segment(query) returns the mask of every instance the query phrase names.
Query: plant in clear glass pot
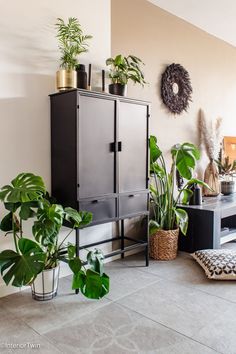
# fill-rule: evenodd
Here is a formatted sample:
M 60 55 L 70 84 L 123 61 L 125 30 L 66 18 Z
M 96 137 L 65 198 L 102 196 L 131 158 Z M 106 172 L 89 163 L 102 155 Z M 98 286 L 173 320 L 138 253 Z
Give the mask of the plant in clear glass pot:
M 152 217 L 150 221 L 150 254 L 152 258 L 160 260 L 172 260 L 177 256 L 179 228 L 185 236 L 188 228 L 188 213 L 177 204 L 181 203 L 186 204 L 192 195 L 191 186 L 195 183 L 209 187 L 203 182 L 193 177 L 193 172 L 197 161 L 200 157 L 199 151 L 195 145 L 189 143 L 177 144 L 171 148 L 172 165 L 169 172 L 167 169 L 166 163 L 162 152 L 157 144 L 157 140 L 155 136 L 150 136 L 150 173 L 152 178 L 152 182 L 150 186 L 151 201 L 150 206 Z M 176 179 L 176 170 L 178 171 L 178 175 L 183 178 L 185 182 L 178 191 L 175 191 Z
M 74 275 L 72 287 L 80 289 L 82 294 L 87 297 L 99 299 L 105 295 L 109 290 L 109 278 L 103 271 L 102 265 L 103 259 L 103 254 L 99 251 L 92 251 L 88 253 L 88 260 L 89 268 L 85 269 L 82 261 L 76 255 L 75 245 L 65 244 L 66 239 L 73 230 L 78 227 L 82 227 L 90 223 L 92 219 L 91 213 L 85 212 L 79 212 L 71 208 L 65 208 L 51 201 L 46 192 L 42 178 L 29 173 L 22 173 L 12 180 L 11 184 L 3 187 L 0 191 L 0 200 L 4 202 L 5 209 L 9 211 L 1 222 L 1 230 L 5 232 L 9 237 L 12 233 L 15 247 L 14 251 L 10 249 L 5 250 L 0 253 L 0 271 L 6 285 L 11 284 L 17 287 L 31 284 L 33 297 L 38 300 L 47 300 L 56 297 L 59 274 L 59 261 L 67 261 Z M 32 217 L 36 218 L 33 224 L 32 233 L 33 239 L 24 237 L 23 224 Z M 71 228 L 62 242 L 59 241 L 59 233 L 63 224 L 66 221 Z M 95 258 L 96 262 L 89 262 L 91 258 Z
M 112 82 L 109 86 L 109 93 L 124 96 L 126 96 L 127 92 L 127 84 L 129 80 L 142 85 L 146 84 L 143 73 L 141 70 L 140 66 L 144 64 L 141 59 L 133 55 L 130 55 L 126 57 L 119 54 L 113 58 L 109 58 L 105 61 L 107 66 L 111 66 L 109 76 Z
M 57 36 L 59 43 L 59 49 L 61 52 L 61 63 L 60 65 L 61 69 L 56 73 L 57 85 L 57 89 L 61 91 L 74 88 L 77 88 L 77 73 L 76 69 L 79 65 L 78 61 L 78 57 L 80 54 L 88 51 L 88 46 L 87 41 L 93 37 L 90 35 L 84 35 L 80 24 L 77 18 L 69 17 L 67 24 L 62 18 L 58 18 L 55 25 L 57 30 Z
M 219 169 L 219 173 L 221 178 L 220 184 L 221 182 L 221 193 L 225 195 L 229 195 L 233 193 L 235 193 L 235 184 L 234 175 L 236 172 L 236 160 L 235 160 L 231 163 L 229 162 L 229 158 L 228 156 L 223 159 L 223 161 L 219 160 L 214 161 L 218 164 Z

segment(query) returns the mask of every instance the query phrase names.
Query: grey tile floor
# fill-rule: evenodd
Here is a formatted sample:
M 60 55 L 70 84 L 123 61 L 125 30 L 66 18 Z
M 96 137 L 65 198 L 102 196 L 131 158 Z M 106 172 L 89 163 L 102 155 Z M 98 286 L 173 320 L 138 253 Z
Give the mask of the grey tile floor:
M 144 267 L 144 256 L 139 254 L 107 264 L 106 271 L 111 277 L 111 290 L 108 296 L 100 301 L 87 300 L 80 295 L 75 295 L 70 289 L 70 277 L 60 279 L 59 295 L 54 300 L 46 302 L 38 302 L 31 299 L 30 291 L 26 291 L 5 297 L 0 299 L 0 353 L 100 353 L 116 354 L 137 353 L 186 354 L 207 354 L 218 353 L 231 354 L 236 353 L 236 283 L 232 281 L 212 281 L 207 279 L 198 264 L 187 253 L 180 253 L 175 261 L 161 262 L 151 260 L 149 267 Z

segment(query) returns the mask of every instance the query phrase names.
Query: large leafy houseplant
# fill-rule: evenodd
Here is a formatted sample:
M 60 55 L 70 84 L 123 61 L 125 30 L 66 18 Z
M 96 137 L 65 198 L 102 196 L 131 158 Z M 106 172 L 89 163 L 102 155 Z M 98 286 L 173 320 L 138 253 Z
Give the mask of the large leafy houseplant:
M 79 212 L 71 208 L 63 208 L 62 206 L 51 201 L 46 192 L 45 186 L 41 177 L 28 173 L 22 173 L 12 180 L 11 184 L 3 187 L 0 191 L 0 200 L 4 202 L 4 206 L 8 212 L 1 222 L 0 226 L 2 231 L 6 232 L 6 236 L 12 233 L 15 247 L 15 250 L 8 249 L 0 252 L 0 271 L 4 281 L 7 285 L 11 283 L 14 286 L 19 287 L 32 284 L 40 273 L 46 270 L 58 266 L 59 261 L 67 261 L 74 274 L 72 287 L 81 290 L 82 294 L 90 298 L 102 298 L 109 290 L 109 278 L 103 271 L 103 255 L 99 250 L 89 252 L 87 258 L 90 269 L 85 269 L 84 264 L 76 254 L 75 246 L 70 244 L 65 244 L 65 242 L 71 232 L 76 228 L 80 228 L 89 224 L 92 219 L 92 214 L 87 212 Z M 33 224 L 32 231 L 35 240 L 24 237 L 23 223 L 32 217 L 36 218 Z M 59 233 L 65 220 L 70 227 L 70 229 L 63 241 L 59 242 Z
M 157 140 L 155 136 L 150 136 L 150 170 L 153 181 L 150 186 L 151 202 L 151 209 L 153 216 L 150 222 L 150 236 L 155 235 L 160 230 L 174 230 L 180 228 L 181 232 L 186 235 L 188 224 L 188 213 L 178 205 L 181 203 L 186 204 L 191 196 L 192 195 L 192 191 L 190 187 L 194 184 L 204 185 L 206 187 L 208 186 L 199 179 L 193 178 L 193 172 L 197 162 L 200 158 L 200 153 L 197 147 L 190 143 L 177 144 L 172 147 L 171 150 L 172 163 L 169 171 L 167 170 L 167 166 L 162 152 L 157 144 Z M 175 188 L 176 169 L 185 182 L 184 184 L 177 192 Z
M 55 25 L 57 32 L 57 38 L 59 42 L 59 49 L 61 53 L 60 64 L 61 70 L 57 72 L 57 86 L 59 90 L 76 87 L 76 68 L 78 65 L 78 57 L 79 55 L 88 51 L 88 45 L 87 41 L 93 37 L 90 35 L 84 35 L 80 24 L 77 18 L 69 17 L 67 23 L 62 19 L 58 17 L 57 22 Z
M 118 92 L 118 94 L 124 94 L 126 86 L 129 80 L 142 85 L 146 84 L 143 73 L 140 66 L 144 64 L 141 59 L 133 55 L 130 55 L 126 57 L 120 54 L 112 58 L 108 58 L 106 61 L 106 65 L 110 66 L 110 71 L 109 76 L 112 82 L 112 83 L 109 87 L 109 93 L 117 93 L 115 90 L 124 88 Z

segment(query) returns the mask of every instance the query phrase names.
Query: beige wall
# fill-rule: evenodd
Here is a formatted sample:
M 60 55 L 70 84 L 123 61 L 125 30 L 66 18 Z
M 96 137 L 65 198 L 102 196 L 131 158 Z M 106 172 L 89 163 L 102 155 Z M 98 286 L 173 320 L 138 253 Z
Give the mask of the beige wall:
M 235 48 L 155 6 L 147 1 L 143 0 L 112 0 L 112 56 L 119 53 L 126 54 L 134 54 L 141 58 L 146 64 L 144 69 L 145 77 L 149 84 L 144 89 L 130 85 L 128 89 L 129 96 L 152 101 L 151 133 L 157 135 L 160 145 L 166 152 L 174 143 L 188 141 L 197 143 L 197 127 L 196 123 L 198 114 L 200 108 L 204 109 L 208 119 L 214 119 L 220 115 L 223 119 L 223 135 L 236 135 L 236 48 Z M 178 116 L 169 113 L 162 103 L 160 97 L 160 78 L 165 67 L 172 63 L 179 63 L 187 69 L 190 75 L 193 89 L 193 101 L 190 105 L 189 111 Z
M 1 15 L 0 22 L 0 116 L 1 123 L 0 128 L 0 186 L 7 183 L 20 172 L 27 171 L 41 175 L 46 182 L 48 188 L 50 191 L 50 111 L 48 94 L 55 92 L 55 73 L 58 67 L 60 54 L 57 47 L 54 25 L 57 17 L 67 18 L 71 16 L 78 17 L 85 33 L 93 35 L 90 45 L 89 53 L 84 54 L 81 60 L 85 64 L 92 62 L 94 71 L 93 88 L 101 84 L 101 70 L 105 64 L 105 59 L 110 56 L 110 0 L 43 0 L 37 1 L 27 0 L 15 1 L 11 0 L 7 1 L 0 0 Z M 88 231 L 84 238 L 86 244 L 92 237 L 97 239 L 111 233 L 111 226 L 101 225 Z M 0 250 L 12 244 L 10 235 L 5 238 L 0 233 Z M 11 287 L 6 287 L 0 278 L 0 296 L 12 291 Z M 3 215 L 2 208 L 0 210 L 0 219 Z

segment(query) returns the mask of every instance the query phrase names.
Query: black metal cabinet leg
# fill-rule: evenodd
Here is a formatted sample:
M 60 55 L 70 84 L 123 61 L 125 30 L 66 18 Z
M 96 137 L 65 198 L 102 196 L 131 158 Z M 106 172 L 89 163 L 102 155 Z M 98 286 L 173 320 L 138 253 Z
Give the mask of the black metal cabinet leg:
M 145 249 L 146 267 L 147 266 L 148 268 L 149 264 L 149 217 L 147 214 L 146 219 L 146 237 L 147 245 Z
M 124 221 L 122 218 L 121 223 L 121 250 L 124 250 Z M 121 257 L 123 260 L 124 256 L 124 253 L 121 253 Z
M 75 241 L 76 247 L 76 255 L 78 258 L 79 254 L 80 248 L 79 250 L 80 244 L 80 233 L 79 229 L 76 228 L 76 237 L 75 235 L 76 239 Z M 79 293 L 79 289 L 76 289 L 75 292 L 77 294 Z

